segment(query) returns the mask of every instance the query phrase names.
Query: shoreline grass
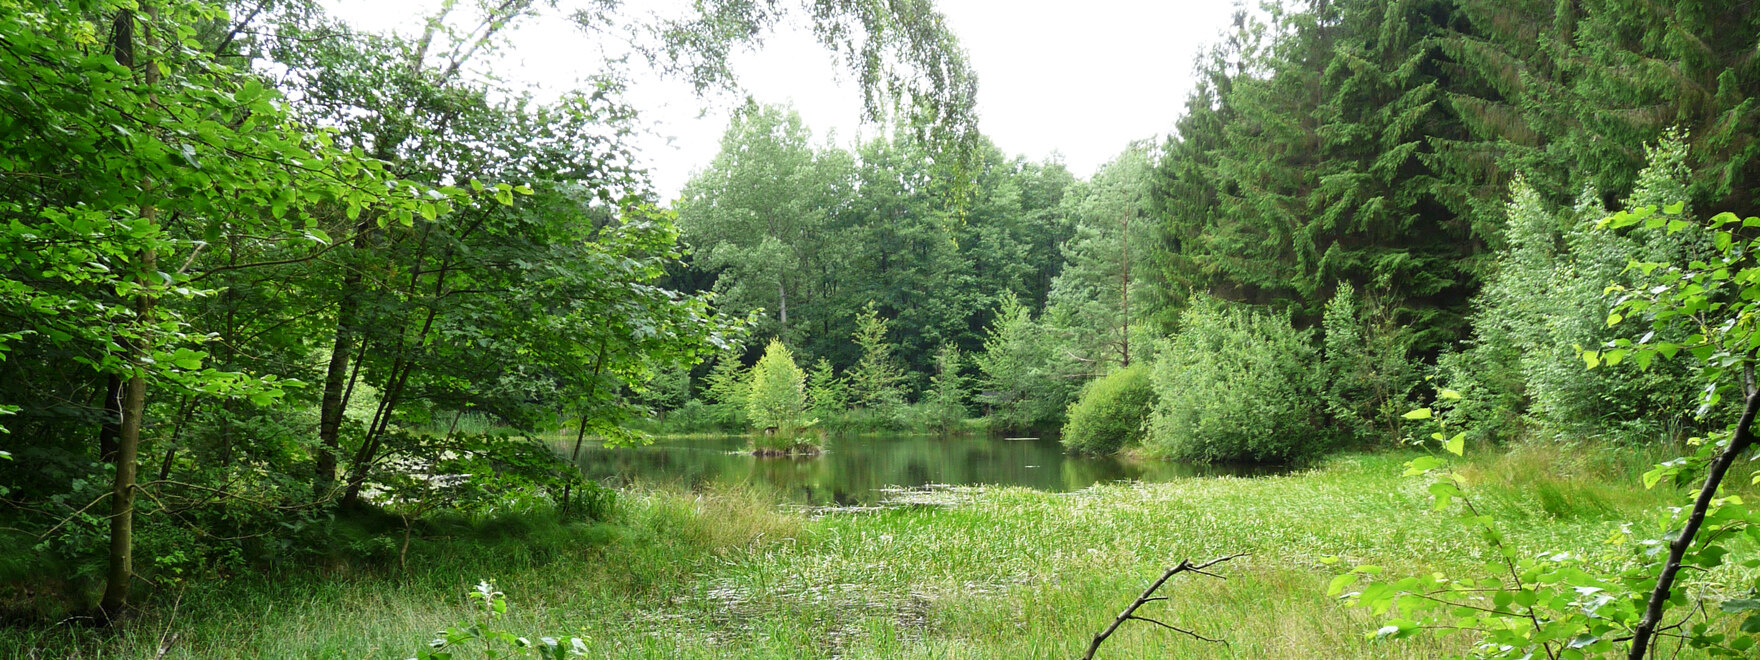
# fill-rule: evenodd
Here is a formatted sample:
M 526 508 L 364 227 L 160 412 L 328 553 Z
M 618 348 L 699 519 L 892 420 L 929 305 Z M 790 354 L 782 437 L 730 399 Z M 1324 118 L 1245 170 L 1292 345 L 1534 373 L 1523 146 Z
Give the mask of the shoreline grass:
M 1366 640 L 1379 621 L 1324 596 L 1326 582 L 1341 569 L 1321 563 L 1326 556 L 1386 566 L 1389 571 L 1479 572 L 1492 551 L 1445 513 L 1430 512 L 1422 481 L 1399 477 L 1403 453 L 1341 455 L 1304 470 L 1277 476 L 1188 478 L 1162 483 L 1116 483 L 1067 494 L 994 487 L 961 488 L 951 503 L 821 515 L 783 510 L 774 496 L 748 487 L 694 494 L 660 489 L 628 494 L 612 524 L 530 524 L 422 540 L 411 550 L 411 570 L 296 571 L 191 585 L 173 614 L 169 595 L 115 633 L 67 626 L 0 629 L 0 648 L 10 657 L 155 658 L 163 640 L 173 640 L 163 658 L 405 658 L 466 613 L 463 593 L 479 579 L 493 579 L 507 594 L 511 611 L 502 628 L 526 635 L 582 635 L 596 658 L 1070 658 L 1167 564 L 1240 552 L 1253 555 L 1220 567 L 1229 580 L 1179 577 L 1147 615 L 1230 641 L 1222 647 L 1132 622 L 1106 643 L 1105 658 L 1432 658 L 1462 651 L 1463 638 L 1428 637 L 1394 643 Z M 1534 445 L 1476 459 L 1465 469 L 1486 508 L 1509 523 L 1509 540 L 1526 551 L 1595 548 L 1619 524 L 1676 501 L 1667 492 L 1639 488 L 1636 478 L 1651 457 L 1642 452 L 1603 455 Z

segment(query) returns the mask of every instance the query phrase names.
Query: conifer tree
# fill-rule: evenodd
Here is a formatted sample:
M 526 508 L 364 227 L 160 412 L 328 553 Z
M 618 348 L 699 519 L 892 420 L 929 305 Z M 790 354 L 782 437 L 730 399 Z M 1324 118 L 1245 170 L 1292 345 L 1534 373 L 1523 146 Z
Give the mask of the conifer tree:
M 746 416 L 753 428 L 772 430 L 785 436 L 791 435 L 802 424 L 807 402 L 805 386 L 806 375 L 794 362 L 792 354 L 779 339 L 771 339 L 764 354 L 751 370 L 746 398 Z
M 851 401 L 858 407 L 881 411 L 900 405 L 905 401 L 901 386 L 905 377 L 894 356 L 895 347 L 888 338 L 889 322 L 879 316 L 876 304 L 870 303 L 864 309 L 852 340 L 861 348 L 861 359 L 848 376 Z

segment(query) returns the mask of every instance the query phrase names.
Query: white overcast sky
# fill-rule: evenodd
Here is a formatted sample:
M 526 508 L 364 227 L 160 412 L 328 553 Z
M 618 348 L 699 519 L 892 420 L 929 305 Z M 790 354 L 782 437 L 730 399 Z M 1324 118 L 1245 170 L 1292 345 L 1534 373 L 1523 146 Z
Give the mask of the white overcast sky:
M 1219 0 L 939 0 L 935 2 L 964 47 L 979 78 L 978 108 L 981 128 L 1005 153 L 1040 160 L 1058 153 L 1076 175 L 1086 177 L 1134 140 L 1168 134 L 1194 82 L 1193 61 L 1198 51 L 1217 40 L 1232 11 L 1232 2 Z M 861 123 L 860 93 L 832 57 L 803 30 L 788 28 L 768 39 L 759 50 L 738 55 L 733 65 L 747 93 L 760 102 L 792 105 L 820 138 L 835 130 L 836 143 L 846 146 L 876 130 Z M 641 155 L 663 197 L 673 199 L 693 173 L 705 167 L 715 155 L 734 97 L 699 98 L 684 84 L 642 71 L 635 73 L 626 100 L 639 109 L 650 134 L 637 140 Z M 520 25 L 509 34 L 509 48 L 492 67 L 497 77 L 554 91 L 566 90 L 601 68 L 606 47 L 570 23 L 561 13 L 554 13 Z M 415 32 L 438 0 L 329 0 L 334 14 L 364 29 Z M 637 0 L 626 5 L 656 4 Z

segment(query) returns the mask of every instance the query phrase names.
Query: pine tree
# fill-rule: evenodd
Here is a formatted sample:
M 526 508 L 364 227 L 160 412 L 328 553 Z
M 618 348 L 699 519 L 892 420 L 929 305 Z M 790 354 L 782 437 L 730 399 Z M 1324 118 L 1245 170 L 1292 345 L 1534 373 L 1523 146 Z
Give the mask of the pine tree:
M 739 428 L 745 426 L 747 401 L 749 390 L 749 373 L 743 366 L 737 356 L 730 353 L 719 356 L 705 380 L 705 397 L 710 401 L 715 421 L 724 428 Z
M 897 364 L 894 355 L 895 347 L 888 338 L 889 322 L 879 316 L 876 304 L 870 303 L 863 309 L 853 341 L 862 351 L 860 360 L 848 376 L 851 401 L 858 407 L 883 412 L 904 403 L 904 397 L 901 387 L 905 375 Z
M 849 407 L 849 388 L 847 382 L 837 374 L 829 360 L 821 357 L 807 376 L 806 389 L 810 407 L 814 414 L 821 417 L 843 413 Z
M 931 378 L 929 389 L 925 392 L 924 401 L 930 409 L 937 429 L 944 435 L 950 434 L 959 423 L 965 419 L 967 411 L 965 405 L 969 395 L 966 378 L 962 373 L 964 359 L 960 350 L 952 344 L 944 344 L 937 350 L 935 358 L 936 372 Z

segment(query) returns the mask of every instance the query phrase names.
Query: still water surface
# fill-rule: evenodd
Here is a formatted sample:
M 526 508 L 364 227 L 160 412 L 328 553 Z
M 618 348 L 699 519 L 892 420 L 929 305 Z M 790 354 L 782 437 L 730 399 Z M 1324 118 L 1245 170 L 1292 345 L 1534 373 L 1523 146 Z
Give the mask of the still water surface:
M 1161 481 L 1190 476 L 1242 473 L 1242 469 L 1067 455 L 1055 440 L 1007 440 L 981 437 L 941 438 L 926 436 L 866 436 L 829 439 L 825 452 L 816 457 L 762 458 L 747 454 L 745 437 L 659 439 L 647 446 L 621 448 L 583 447 L 579 464 L 586 476 L 609 485 L 674 483 L 696 489 L 716 484 L 749 484 L 773 489 L 788 500 L 808 505 L 867 505 L 882 501 L 888 489 L 941 485 L 1009 485 L 1052 491 L 1074 491 L 1099 482 L 1126 480 Z

